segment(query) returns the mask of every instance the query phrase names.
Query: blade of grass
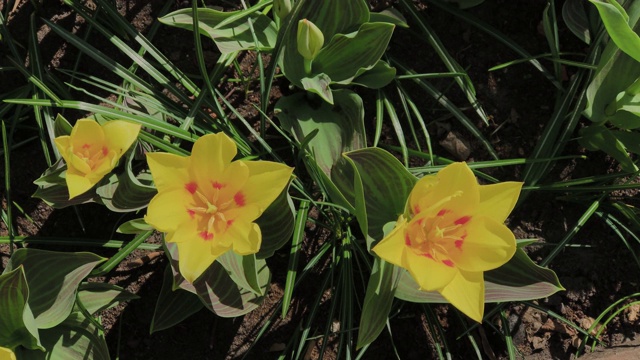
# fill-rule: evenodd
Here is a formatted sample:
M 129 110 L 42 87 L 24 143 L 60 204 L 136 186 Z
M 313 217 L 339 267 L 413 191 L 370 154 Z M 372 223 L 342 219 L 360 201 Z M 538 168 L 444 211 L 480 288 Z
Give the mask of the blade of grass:
M 396 134 L 400 147 L 403 159 L 404 165 L 408 168 L 408 151 L 405 138 L 404 133 L 397 114 L 394 104 L 389 99 L 386 93 L 383 90 L 381 93 L 384 106 L 389 117 L 392 125 Z
M 287 273 L 283 298 L 282 316 L 283 320 L 288 312 L 291 300 L 296 277 L 299 255 L 301 251 L 301 245 L 304 238 L 304 231 L 309 209 L 309 200 L 303 200 L 300 204 L 296 215 L 289 259 L 289 263 Z

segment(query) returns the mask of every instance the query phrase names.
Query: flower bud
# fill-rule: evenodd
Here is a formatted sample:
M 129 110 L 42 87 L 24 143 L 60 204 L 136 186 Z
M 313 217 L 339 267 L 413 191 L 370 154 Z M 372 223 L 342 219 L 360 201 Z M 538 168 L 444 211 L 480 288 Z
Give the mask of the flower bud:
M 323 46 L 324 44 L 324 37 L 322 31 L 312 22 L 306 19 L 301 19 L 298 24 L 297 35 L 297 42 L 298 52 L 307 60 L 313 60 L 317 55 Z
M 289 14 L 292 8 L 292 0 L 274 0 L 273 3 L 273 9 L 275 14 L 278 18 L 283 19 Z

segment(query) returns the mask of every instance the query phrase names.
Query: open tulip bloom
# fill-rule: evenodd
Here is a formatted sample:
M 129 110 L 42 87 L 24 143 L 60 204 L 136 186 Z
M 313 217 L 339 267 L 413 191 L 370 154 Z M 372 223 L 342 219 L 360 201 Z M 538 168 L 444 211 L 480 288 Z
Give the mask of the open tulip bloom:
M 482 322 L 484 307 L 484 283 L 483 272 L 498 268 L 510 260 L 517 248 L 514 234 L 503 224 L 515 205 L 521 190 L 522 182 L 507 182 L 489 185 L 479 185 L 473 173 L 465 163 L 453 163 L 434 175 L 425 176 L 416 183 L 409 197 L 405 214 L 401 215 L 394 229 L 372 249 L 382 259 L 407 270 L 424 291 L 438 291 L 446 300 L 475 321 Z
M 69 192 L 69 200 L 86 192 L 98 183 L 102 178 L 113 170 L 121 157 L 131 146 L 138 136 L 141 126 L 122 120 L 113 120 L 101 125 L 90 119 L 79 119 L 74 126 L 70 135 L 55 137 L 55 145 L 67 164 L 66 181 Z
M 158 193 L 150 202 L 145 220 L 156 229 L 166 233 L 165 241 L 176 243 L 178 250 L 180 274 L 192 284 L 220 255 L 230 250 L 240 255 L 256 254 L 260 248 L 262 238 L 259 226 L 254 222 L 278 196 L 289 182 L 293 169 L 283 164 L 266 161 L 232 161 L 237 152 L 235 142 L 223 133 L 205 135 L 195 142 L 191 156 L 186 157 L 165 153 L 147 153 L 147 159 Z

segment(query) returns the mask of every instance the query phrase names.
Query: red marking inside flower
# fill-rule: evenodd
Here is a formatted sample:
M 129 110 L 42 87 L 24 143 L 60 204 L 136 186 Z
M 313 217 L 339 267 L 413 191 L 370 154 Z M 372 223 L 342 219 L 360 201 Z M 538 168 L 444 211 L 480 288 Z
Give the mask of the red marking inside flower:
M 464 216 L 460 218 L 459 218 L 456 220 L 454 222 L 455 225 L 463 225 L 467 223 L 471 218 L 471 216 Z
M 407 246 L 411 246 L 411 240 L 408 234 L 406 234 L 405 237 L 405 245 Z
M 464 242 L 464 240 L 456 240 L 455 243 L 455 247 L 460 250 L 462 250 L 462 246 Z
M 197 188 L 197 184 L 195 182 L 191 182 L 186 184 L 185 183 L 185 188 L 190 194 L 194 194 L 196 192 Z
M 203 240 L 208 241 L 212 240 L 214 236 L 214 234 L 206 231 L 203 231 L 199 233 L 199 235 Z
M 416 205 L 414 208 L 414 214 L 418 214 L 420 212 L 420 208 L 419 205 Z
M 107 147 L 103 147 L 102 150 L 103 155 L 106 156 L 108 155 L 109 151 Z
M 191 219 L 194 219 L 195 217 L 195 213 L 197 212 L 193 211 L 195 210 L 189 209 L 187 211 Z
M 443 260 L 442 263 L 447 266 L 450 267 L 454 267 L 454 265 L 453 261 L 452 261 L 448 259 L 447 260 Z
M 223 188 L 224 186 L 225 188 L 225 184 L 219 183 L 218 181 L 214 181 L 213 183 L 212 181 L 212 185 L 215 189 L 219 189 L 218 190 Z
M 234 220 L 227 220 L 226 224 L 228 228 L 229 227 L 234 223 Z
M 241 207 L 245 205 L 245 195 L 240 192 L 239 192 L 235 194 L 233 199 L 237 206 Z
M 434 258 L 432 254 L 428 253 L 425 253 L 421 255 L 432 260 L 434 260 Z
M 89 144 L 85 144 L 81 146 L 83 147 L 81 148 L 86 149 L 88 149 L 92 146 Z
M 442 216 L 443 216 L 448 212 L 450 211 L 446 209 L 441 209 L 437 214 L 437 216 L 441 217 Z

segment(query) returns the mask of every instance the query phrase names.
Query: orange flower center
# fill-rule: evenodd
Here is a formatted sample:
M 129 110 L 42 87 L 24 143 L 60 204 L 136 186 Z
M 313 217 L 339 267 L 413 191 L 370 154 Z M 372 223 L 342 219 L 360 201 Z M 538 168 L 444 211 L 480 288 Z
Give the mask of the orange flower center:
M 464 226 L 471 218 L 470 216 L 457 216 L 450 210 L 446 209 L 442 209 L 433 217 L 425 217 L 421 218 L 416 221 L 411 221 L 405 233 L 405 245 L 409 247 L 414 253 L 450 267 L 456 266 L 451 256 L 455 256 L 455 252 L 462 252 L 466 233 Z
M 85 144 L 79 149 L 74 149 L 73 152 L 75 155 L 86 163 L 92 171 L 96 168 L 103 163 L 109 152 L 107 147 L 103 146 L 100 150 L 98 147 L 91 144 Z
M 224 202 L 220 202 L 220 194 L 225 185 L 217 182 L 212 182 L 213 190 L 213 194 L 211 198 L 207 198 L 198 188 L 196 182 L 190 182 L 185 185 L 185 189 L 194 196 L 196 206 L 186 209 L 192 219 L 198 221 L 198 223 L 205 223 L 207 227 L 199 231 L 199 236 L 204 240 L 212 240 L 215 234 L 219 234 L 227 230 L 233 224 L 233 220 L 226 217 L 225 212 L 234 207 L 240 207 L 244 205 L 244 195 L 240 192 L 236 193 L 234 197 Z

